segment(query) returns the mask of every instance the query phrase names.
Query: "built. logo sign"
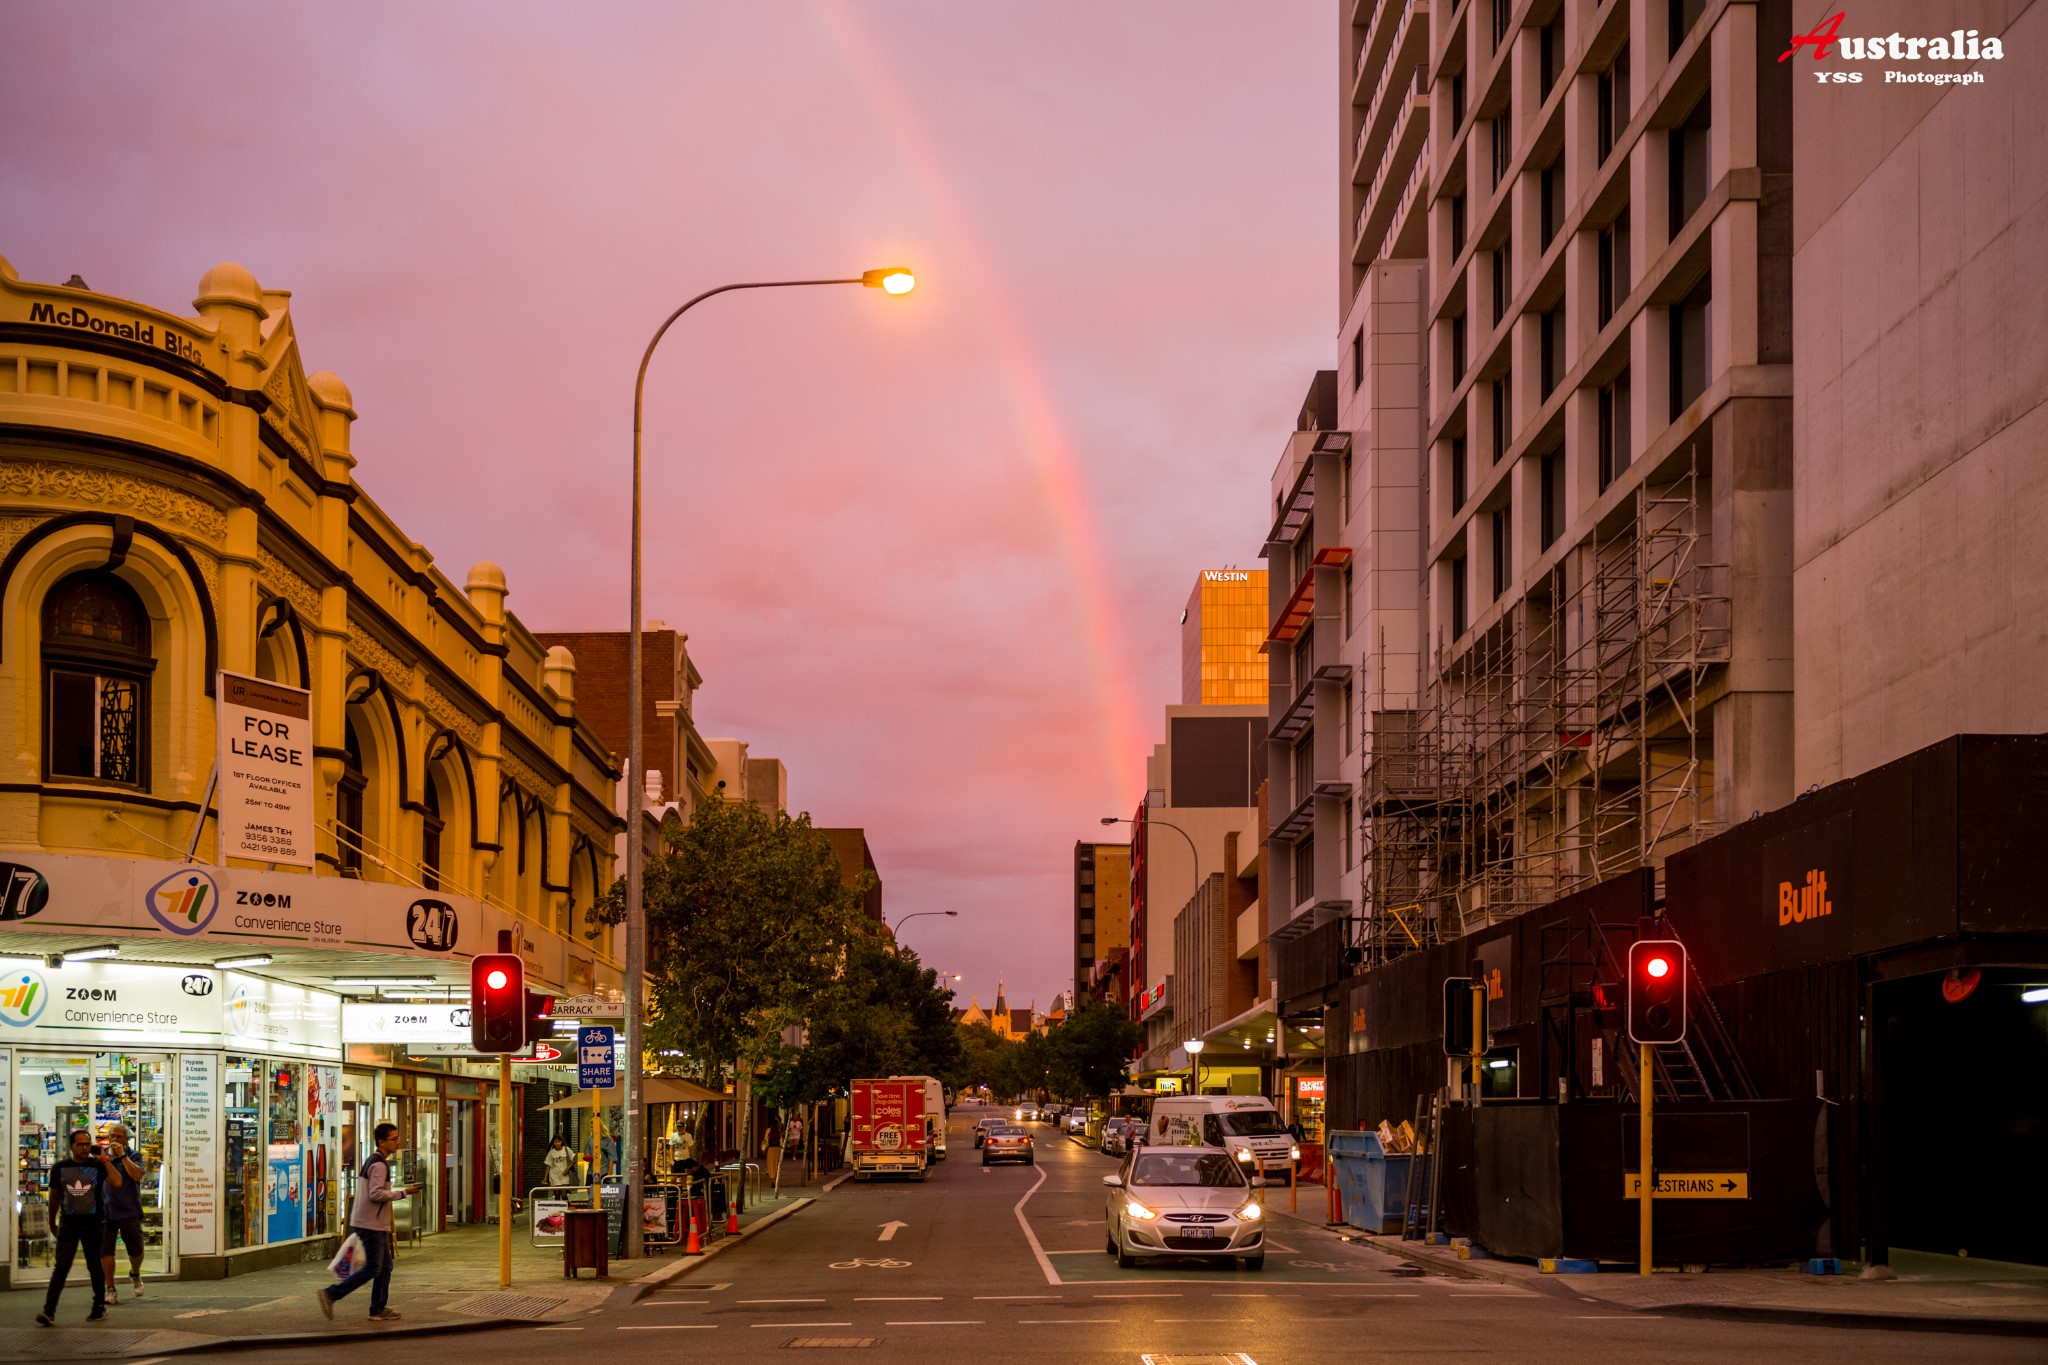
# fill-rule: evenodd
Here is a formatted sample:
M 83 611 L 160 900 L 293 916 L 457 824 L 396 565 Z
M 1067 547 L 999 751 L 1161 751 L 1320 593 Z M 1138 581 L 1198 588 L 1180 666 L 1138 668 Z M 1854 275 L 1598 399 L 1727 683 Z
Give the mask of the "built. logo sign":
M 1827 875 L 1823 869 L 1811 869 L 1806 872 L 1804 883 L 1798 884 L 1785 880 L 1778 883 L 1778 923 L 1781 927 L 1822 918 L 1833 914 L 1833 904 L 1828 895 Z

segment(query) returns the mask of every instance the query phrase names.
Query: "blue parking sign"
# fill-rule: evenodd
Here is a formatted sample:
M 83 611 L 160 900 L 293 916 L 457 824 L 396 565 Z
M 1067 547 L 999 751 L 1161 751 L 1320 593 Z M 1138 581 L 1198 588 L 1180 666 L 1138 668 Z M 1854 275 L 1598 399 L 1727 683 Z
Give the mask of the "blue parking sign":
M 615 1070 L 614 1029 L 608 1026 L 591 1026 L 578 1029 L 578 1085 L 580 1089 L 608 1089 L 616 1084 Z

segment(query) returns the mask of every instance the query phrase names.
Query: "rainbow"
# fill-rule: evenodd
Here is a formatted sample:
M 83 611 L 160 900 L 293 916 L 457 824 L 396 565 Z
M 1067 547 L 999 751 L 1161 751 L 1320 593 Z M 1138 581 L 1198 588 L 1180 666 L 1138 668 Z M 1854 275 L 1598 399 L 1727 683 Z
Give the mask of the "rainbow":
M 1010 389 L 1041 494 L 1066 565 L 1093 665 L 1107 772 L 1118 787 L 1113 799 L 1125 807 L 1143 799 L 1146 783 L 1144 760 L 1151 748 L 1120 643 L 1123 637 L 1093 518 L 1055 396 L 969 220 L 950 185 L 942 156 L 889 66 L 882 47 L 841 0 L 820 0 L 818 11 L 845 64 L 897 144 L 961 266 L 959 285 L 974 294 L 980 315 L 986 319 Z

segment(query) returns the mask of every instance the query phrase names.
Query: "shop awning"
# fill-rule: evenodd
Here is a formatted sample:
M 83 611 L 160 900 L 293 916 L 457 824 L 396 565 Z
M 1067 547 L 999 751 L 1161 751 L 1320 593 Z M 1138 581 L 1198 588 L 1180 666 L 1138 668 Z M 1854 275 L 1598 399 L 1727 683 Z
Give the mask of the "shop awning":
M 712 1091 L 700 1085 L 682 1078 L 648 1076 L 642 1080 L 643 1102 L 651 1104 L 728 1100 L 730 1096 Z M 594 1093 L 601 1105 L 614 1106 L 624 1103 L 623 1086 L 616 1086 L 602 1091 L 582 1091 L 544 1106 L 545 1110 L 567 1110 L 590 1107 Z

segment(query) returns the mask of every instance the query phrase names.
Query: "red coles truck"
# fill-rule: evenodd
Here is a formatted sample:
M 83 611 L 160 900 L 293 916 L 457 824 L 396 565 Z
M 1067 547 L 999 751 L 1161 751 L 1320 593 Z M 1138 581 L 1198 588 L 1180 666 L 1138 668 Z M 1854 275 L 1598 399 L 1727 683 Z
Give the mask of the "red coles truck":
M 930 1158 L 926 1119 L 926 1092 L 922 1079 L 859 1079 L 852 1082 L 851 1159 L 856 1181 L 879 1175 L 900 1175 L 923 1180 Z

